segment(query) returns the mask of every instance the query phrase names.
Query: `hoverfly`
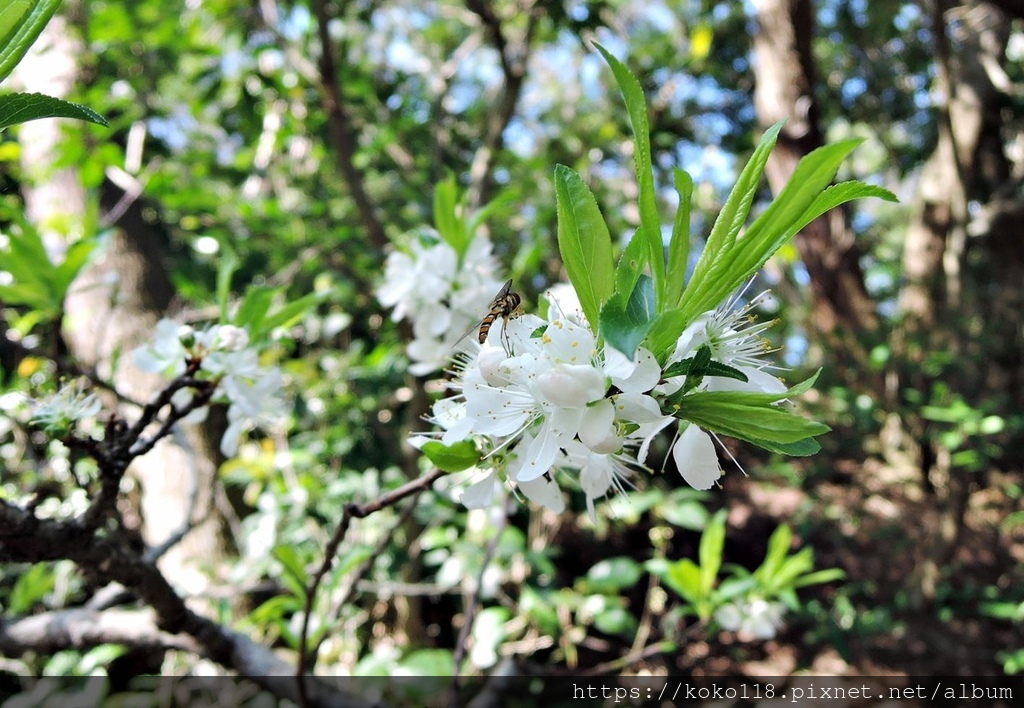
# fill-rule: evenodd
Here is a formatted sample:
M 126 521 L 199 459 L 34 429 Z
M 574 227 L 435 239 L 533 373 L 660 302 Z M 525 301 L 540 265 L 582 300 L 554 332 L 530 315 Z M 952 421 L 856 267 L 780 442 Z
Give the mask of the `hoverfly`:
M 486 342 L 489 332 L 494 322 L 498 317 L 502 318 L 506 326 L 510 319 L 522 313 L 521 304 L 521 298 L 519 294 L 511 291 L 512 279 L 506 282 L 495 296 L 490 304 L 488 313 L 461 336 L 456 342 L 455 347 L 475 329 L 478 329 L 478 340 L 480 344 Z

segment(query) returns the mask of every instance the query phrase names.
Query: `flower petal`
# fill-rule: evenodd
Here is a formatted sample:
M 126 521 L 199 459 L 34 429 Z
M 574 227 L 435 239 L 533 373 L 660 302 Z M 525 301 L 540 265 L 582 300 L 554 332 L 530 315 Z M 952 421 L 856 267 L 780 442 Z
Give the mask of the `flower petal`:
M 526 498 L 532 502 L 543 506 L 552 511 L 559 514 L 565 510 L 564 498 L 556 482 L 551 478 L 543 476 L 533 480 L 524 482 L 517 482 L 517 486 Z
M 481 479 L 463 490 L 458 500 L 468 509 L 478 509 L 485 508 L 491 505 L 494 496 L 496 476 L 495 472 L 492 471 Z
M 712 439 L 709 435 L 694 424 L 690 423 L 678 438 L 672 452 L 674 460 L 685 481 L 695 489 L 704 490 L 711 488 L 718 480 L 722 473 Z

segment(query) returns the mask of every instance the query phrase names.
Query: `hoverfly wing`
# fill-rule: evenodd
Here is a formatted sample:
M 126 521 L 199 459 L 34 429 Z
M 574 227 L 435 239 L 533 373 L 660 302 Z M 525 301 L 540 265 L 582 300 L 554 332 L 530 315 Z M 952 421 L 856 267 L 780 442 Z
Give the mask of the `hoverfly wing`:
M 483 327 L 488 320 L 492 321 L 500 312 L 499 305 L 508 295 L 511 289 L 513 279 L 508 279 L 492 300 L 488 308 L 488 312 L 485 316 L 475 323 L 463 334 L 456 340 L 452 347 L 453 350 L 474 331 Z M 486 330 L 484 333 L 484 339 L 486 339 Z
M 473 331 L 478 329 L 482 325 L 486 319 L 486 315 L 485 317 L 478 321 L 472 325 L 456 340 L 452 346 L 453 350 L 458 347 L 461 342 L 465 340 Z

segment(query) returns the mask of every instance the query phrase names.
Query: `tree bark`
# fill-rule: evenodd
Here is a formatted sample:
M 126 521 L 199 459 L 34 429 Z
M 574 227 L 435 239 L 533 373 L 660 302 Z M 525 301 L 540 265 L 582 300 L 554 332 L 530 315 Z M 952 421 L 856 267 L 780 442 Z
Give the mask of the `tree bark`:
M 142 216 L 138 202 L 125 209 L 114 225 L 114 233 L 99 258 L 81 273 L 66 296 L 63 337 L 73 357 L 84 367 L 91 368 L 130 399 L 147 402 L 163 384 L 161 378 L 138 371 L 132 363 L 131 350 L 151 337 L 157 320 L 166 315 L 174 292 L 163 263 L 163 250 L 157 233 Z M 205 586 L 205 578 L 196 561 L 208 563 L 224 555 L 221 518 L 211 510 L 217 465 L 217 444 L 195 426 L 175 435 L 177 444 L 164 441 L 131 468 L 141 488 L 140 511 L 143 537 L 150 547 L 158 546 L 191 525 L 195 526 L 161 558 L 161 569 L 179 585 L 196 592 Z M 62 124 L 54 120 L 38 120 L 23 125 L 19 133 L 25 179 L 22 186 L 28 219 L 41 230 L 53 258 L 60 258 L 67 244 L 86 235 L 87 196 L 75 167 L 53 170 L 59 156 Z M 66 16 L 55 16 L 16 71 L 19 82 L 27 89 L 65 98 L 79 78 L 78 62 L 86 52 Z M 106 183 L 100 194 L 101 209 L 110 210 L 122 195 L 112 183 Z M 121 404 L 121 415 L 132 416 L 133 410 Z M 118 405 L 111 397 L 106 403 L 112 408 Z
M 754 98 L 760 124 L 766 128 L 783 119 L 787 120 L 765 170 L 773 192 L 778 194 L 789 179 L 801 157 L 824 144 L 819 111 L 813 90 L 817 80 L 811 45 L 813 22 L 810 0 L 755 0 L 758 28 L 754 38 L 752 64 L 756 81 Z M 822 335 L 848 349 L 857 345 L 853 336 L 838 340 L 840 334 L 855 334 L 876 329 L 878 322 L 874 302 L 867 292 L 859 260 L 861 254 L 844 209 L 836 208 L 813 221 L 796 238 L 797 246 L 810 275 L 813 296 L 812 325 Z M 855 360 L 864 360 L 860 351 Z

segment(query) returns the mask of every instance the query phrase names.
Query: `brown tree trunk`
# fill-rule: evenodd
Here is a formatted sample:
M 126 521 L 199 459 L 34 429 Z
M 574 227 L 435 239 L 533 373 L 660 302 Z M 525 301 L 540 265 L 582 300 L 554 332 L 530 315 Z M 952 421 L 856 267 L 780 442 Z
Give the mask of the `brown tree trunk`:
M 816 75 L 811 48 L 813 21 L 810 0 L 755 0 L 758 28 L 754 37 L 752 65 L 756 81 L 754 98 L 760 124 L 765 128 L 783 119 L 787 120 L 766 169 L 769 183 L 776 194 L 784 187 L 802 156 L 824 144 L 818 108 L 814 98 Z M 875 330 L 878 324 L 874 302 L 866 290 L 859 260 L 861 254 L 844 209 L 837 208 L 813 221 L 796 238 L 796 243 L 811 280 L 813 298 L 811 319 L 813 328 L 830 344 L 830 356 L 837 356 L 851 374 L 865 370 L 866 356 L 856 335 Z
M 1024 254 L 1014 239 L 1004 239 L 1002 230 L 1024 206 L 1006 198 L 1015 192 L 1001 136 L 1006 98 L 992 81 L 1005 64 L 1005 48 L 1010 35 L 1009 20 L 990 3 L 954 3 L 938 0 L 931 5 L 936 45 L 936 84 L 931 94 L 938 97 L 938 142 L 923 171 L 906 240 L 903 264 L 906 284 L 900 294 L 901 326 L 893 335 L 893 350 L 900 364 L 899 379 L 893 381 L 892 399 L 903 400 L 907 391 L 916 391 L 920 400 L 933 404 L 936 375 L 924 364 L 944 359 L 949 362 L 938 376 L 954 396 L 985 411 L 1000 400 L 1019 408 L 1022 388 L 1021 298 L 1019 282 L 1024 272 Z M 936 520 L 924 525 L 924 536 L 939 549 L 918 566 L 915 576 L 923 598 L 932 598 L 942 568 L 956 550 L 975 475 L 953 464 L 953 449 L 942 442 L 941 433 L 948 425 L 932 423 L 920 416 L 903 414 L 897 427 L 903 436 L 893 441 L 916 450 L 926 490 L 935 498 Z M 967 206 L 973 201 L 979 208 L 974 217 Z
M 84 367 L 91 368 L 133 401 L 147 402 L 163 384 L 161 378 L 139 372 L 132 363 L 131 350 L 152 336 L 156 322 L 166 314 L 174 290 L 163 266 L 163 251 L 151 225 L 143 219 L 137 203 L 124 210 L 114 225 L 114 233 L 101 256 L 78 277 L 66 298 L 63 336 L 73 357 Z M 141 488 L 140 515 L 142 536 L 151 548 L 165 543 L 192 523 L 196 525 L 161 558 L 161 569 L 178 586 L 194 592 L 206 584 L 197 562 L 211 563 L 224 554 L 221 517 L 211 511 L 218 459 L 215 444 L 197 428 L 184 429 L 135 463 L 131 471 Z M 52 169 L 59 156 L 62 123 L 53 119 L 26 123 L 18 132 L 26 178 L 22 186 L 28 217 L 42 232 L 52 257 L 59 258 L 67 243 L 86 235 L 87 195 L 75 168 Z M 65 17 L 55 16 L 18 68 L 17 79 L 26 89 L 66 97 L 78 78 L 78 63 L 85 51 Z M 101 210 L 109 210 L 122 194 L 109 182 L 100 197 Z M 133 416 L 131 407 L 121 406 L 122 415 Z

